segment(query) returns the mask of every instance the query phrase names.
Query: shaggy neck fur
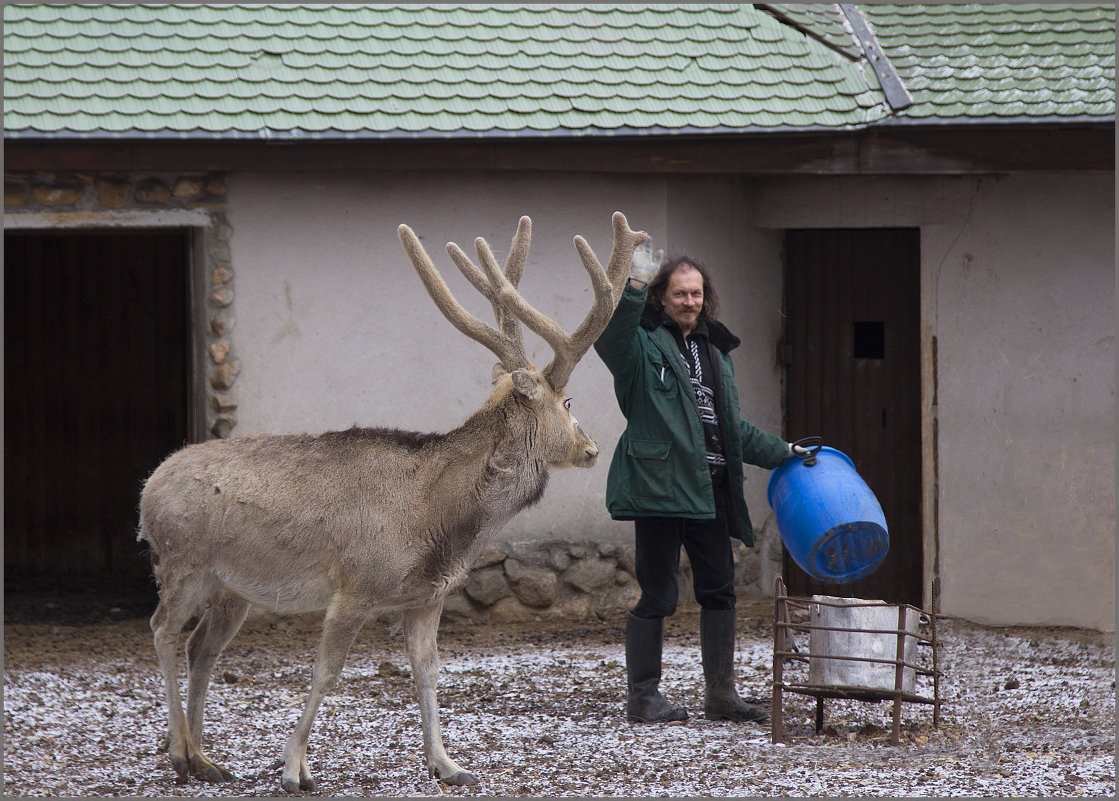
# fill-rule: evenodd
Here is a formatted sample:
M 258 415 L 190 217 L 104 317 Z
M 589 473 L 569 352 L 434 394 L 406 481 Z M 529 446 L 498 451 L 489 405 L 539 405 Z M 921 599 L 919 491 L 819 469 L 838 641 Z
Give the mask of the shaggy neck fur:
M 536 503 L 542 497 L 548 476 L 548 467 L 538 437 L 538 420 L 525 399 L 513 390 L 511 382 L 506 378 L 497 387 L 485 404 L 460 427 L 423 444 L 419 450 L 417 462 L 434 470 L 428 481 L 430 507 L 426 521 L 427 557 L 414 569 L 439 593 L 462 578 L 486 545 L 505 523 L 521 510 Z M 425 452 L 440 454 L 433 462 Z
M 483 406 L 458 429 L 447 434 L 446 444 L 473 457 L 480 468 L 475 474 L 471 490 L 472 499 L 490 512 L 487 522 L 500 526 L 521 510 L 538 502 L 545 488 L 548 476 L 548 467 L 540 438 L 539 419 L 525 398 L 514 391 L 511 380 L 506 376 L 500 381 Z

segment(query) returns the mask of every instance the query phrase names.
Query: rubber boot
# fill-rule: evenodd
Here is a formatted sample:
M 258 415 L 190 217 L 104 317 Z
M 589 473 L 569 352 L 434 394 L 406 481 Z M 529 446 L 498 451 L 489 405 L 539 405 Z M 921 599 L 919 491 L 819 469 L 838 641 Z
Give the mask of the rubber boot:
M 626 657 L 628 694 L 626 708 L 627 720 L 631 722 L 665 722 L 686 721 L 688 716 L 685 709 L 674 705 L 661 695 L 658 688 L 661 677 L 661 666 L 663 635 L 663 619 L 642 619 L 628 613 L 627 617 L 625 653 Z
M 745 702 L 738 694 L 734 686 L 734 655 L 736 614 L 734 609 L 724 610 L 714 610 L 702 609 L 700 621 L 701 635 L 701 653 L 706 687 L 705 696 L 705 718 L 712 720 L 749 721 L 768 722 L 769 716 L 765 709 Z

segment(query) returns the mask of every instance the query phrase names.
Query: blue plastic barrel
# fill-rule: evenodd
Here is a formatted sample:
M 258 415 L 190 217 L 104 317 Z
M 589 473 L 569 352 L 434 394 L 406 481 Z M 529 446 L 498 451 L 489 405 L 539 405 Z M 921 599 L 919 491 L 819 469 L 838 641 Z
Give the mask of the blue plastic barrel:
M 792 456 L 772 472 L 767 491 L 768 500 L 775 513 L 778 530 L 791 557 L 808 575 L 821 582 L 839 584 L 851 582 L 868 576 L 880 567 L 889 549 L 888 527 L 879 502 L 844 453 L 826 446 L 816 446 L 807 458 Z

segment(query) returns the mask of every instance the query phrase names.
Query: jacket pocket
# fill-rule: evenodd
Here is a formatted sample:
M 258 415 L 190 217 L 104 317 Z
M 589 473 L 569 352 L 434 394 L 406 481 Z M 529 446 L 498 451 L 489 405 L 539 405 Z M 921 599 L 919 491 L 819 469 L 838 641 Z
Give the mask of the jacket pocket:
M 671 366 L 667 364 L 661 354 L 657 353 L 650 356 L 648 360 L 649 382 L 653 390 L 663 392 L 672 392 L 677 382 Z
M 669 457 L 671 446 L 671 441 L 630 439 L 627 446 L 627 455 L 632 472 L 631 491 L 634 500 L 669 500 L 674 497 L 675 489 Z

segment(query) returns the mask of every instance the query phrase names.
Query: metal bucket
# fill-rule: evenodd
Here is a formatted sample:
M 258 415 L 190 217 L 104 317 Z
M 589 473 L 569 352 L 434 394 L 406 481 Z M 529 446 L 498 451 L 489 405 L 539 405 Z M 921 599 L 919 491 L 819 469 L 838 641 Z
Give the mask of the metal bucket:
M 886 557 L 889 547 L 888 529 L 881 506 L 848 457 L 840 451 L 820 445 L 817 436 L 793 444 L 812 443 L 816 446 L 799 458 L 789 458 L 771 473 L 767 491 L 768 500 L 774 511 L 779 532 L 791 557 L 810 576 L 825 583 L 842 584 L 866 577 L 879 568 Z
M 809 684 L 891 691 L 895 689 L 896 665 L 874 662 L 819 658 L 823 656 L 837 656 L 895 661 L 897 657 L 898 634 L 868 633 L 877 630 L 897 631 L 899 627 L 899 606 L 883 602 L 819 595 L 813 595 L 810 610 L 810 625 L 860 630 L 854 632 L 811 629 L 809 639 Z M 917 635 L 921 616 L 915 609 L 906 607 L 905 631 Z M 915 636 L 905 636 L 903 661 L 915 665 L 917 641 Z M 902 691 L 915 693 L 915 671 L 911 668 L 903 668 Z

